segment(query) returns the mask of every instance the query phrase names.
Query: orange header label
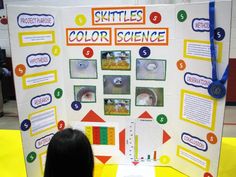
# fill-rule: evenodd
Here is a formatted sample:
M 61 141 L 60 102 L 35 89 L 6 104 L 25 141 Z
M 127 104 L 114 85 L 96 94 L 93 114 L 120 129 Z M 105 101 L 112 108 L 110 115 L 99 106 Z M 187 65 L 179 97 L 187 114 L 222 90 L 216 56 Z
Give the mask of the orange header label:
M 111 25 L 109 24 L 116 25 L 120 25 L 139 24 L 145 24 L 146 18 L 145 20 L 146 16 L 145 7 L 140 7 L 142 6 L 138 7 L 120 7 L 96 8 L 92 8 L 92 24 L 95 25 Z
M 71 46 L 86 45 L 92 45 L 96 46 L 101 45 L 111 45 L 112 43 L 111 38 L 112 34 L 111 32 L 111 28 L 67 28 L 66 31 L 66 38 L 67 46 Z
M 162 45 L 167 46 L 168 44 L 168 37 L 169 39 L 168 32 L 168 28 L 116 28 L 115 31 L 115 45 L 157 45 L 161 46 Z

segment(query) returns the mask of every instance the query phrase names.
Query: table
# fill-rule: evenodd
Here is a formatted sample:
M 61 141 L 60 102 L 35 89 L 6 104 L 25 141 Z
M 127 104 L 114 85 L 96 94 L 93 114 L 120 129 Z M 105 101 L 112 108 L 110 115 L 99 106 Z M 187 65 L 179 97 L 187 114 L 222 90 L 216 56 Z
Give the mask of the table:
M 21 135 L 19 130 L 0 130 L 0 177 L 26 177 L 26 172 L 24 162 L 23 152 L 21 139 Z M 219 173 L 218 177 L 234 177 L 236 173 L 236 138 L 223 138 L 222 142 L 221 155 Z M 94 177 L 116 177 L 116 173 L 119 165 L 106 165 L 96 164 L 95 167 L 95 172 Z M 176 171 L 172 168 L 168 167 L 156 167 L 155 170 L 158 177 L 186 177 L 186 176 Z

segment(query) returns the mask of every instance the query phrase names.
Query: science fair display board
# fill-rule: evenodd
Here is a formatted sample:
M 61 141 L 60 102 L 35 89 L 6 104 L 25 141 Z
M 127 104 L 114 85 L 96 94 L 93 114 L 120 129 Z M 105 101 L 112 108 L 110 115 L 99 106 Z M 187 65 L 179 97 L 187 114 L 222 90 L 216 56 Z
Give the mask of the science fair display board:
M 126 5 L 116 6 L 112 4 L 104 6 L 84 5 L 65 3 L 50 4 L 18 3 L 8 5 L 8 11 L 13 64 L 18 108 L 28 177 L 43 177 L 47 146 L 54 133 L 68 126 L 82 130 L 86 134 L 92 145 L 96 163 L 136 165 L 143 169 L 147 166 L 169 166 L 191 177 L 217 177 L 217 173 L 221 141 L 225 102 L 225 98 L 215 99 L 208 94 L 208 87 L 212 82 L 212 71 L 210 34 L 209 2 L 197 3 L 162 5 Z M 222 76 L 228 64 L 231 10 L 231 1 L 224 0 L 215 3 L 215 25 L 213 39 L 215 44 L 218 78 Z M 144 177 L 154 177 L 154 171 L 149 173 L 141 170 L 143 174 L 135 174 Z M 118 177 L 128 176 L 127 168 L 117 172 Z

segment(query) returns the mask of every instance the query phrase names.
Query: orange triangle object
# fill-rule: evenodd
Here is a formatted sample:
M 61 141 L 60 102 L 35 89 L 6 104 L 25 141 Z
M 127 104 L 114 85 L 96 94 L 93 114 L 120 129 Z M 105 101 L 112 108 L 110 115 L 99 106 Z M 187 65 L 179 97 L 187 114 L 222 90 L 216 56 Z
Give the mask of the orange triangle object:
M 165 131 L 163 129 L 163 144 L 164 144 L 170 139 L 171 139 L 170 135 Z
M 106 122 L 92 110 L 90 110 L 81 121 L 82 122 Z
M 119 143 L 120 141 L 119 147 L 120 151 L 125 155 L 125 142 L 126 144 L 125 135 L 126 137 L 125 133 L 125 129 L 123 129 L 119 134 Z
M 146 110 L 145 112 L 141 114 L 138 118 L 144 118 L 149 119 L 153 119 L 153 118 Z
M 106 162 L 113 156 L 95 156 L 96 158 L 104 164 L 106 164 Z
M 132 162 L 135 166 L 140 162 Z

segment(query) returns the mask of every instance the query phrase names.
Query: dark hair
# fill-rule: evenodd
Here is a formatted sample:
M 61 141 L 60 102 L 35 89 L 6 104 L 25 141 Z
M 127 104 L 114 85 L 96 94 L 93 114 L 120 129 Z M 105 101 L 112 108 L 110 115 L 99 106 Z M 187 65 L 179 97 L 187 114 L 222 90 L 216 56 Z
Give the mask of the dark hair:
M 56 133 L 52 138 L 49 144 L 48 148 L 45 168 L 44 177 L 93 177 L 94 159 L 92 149 L 90 143 L 88 139 L 84 134 L 84 133 L 78 130 L 74 130 L 69 128 L 63 130 Z

